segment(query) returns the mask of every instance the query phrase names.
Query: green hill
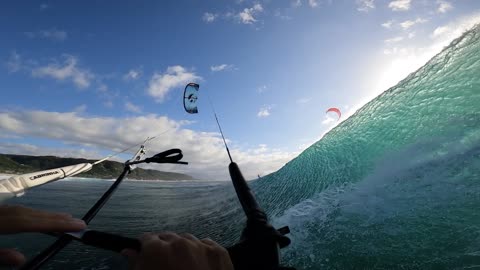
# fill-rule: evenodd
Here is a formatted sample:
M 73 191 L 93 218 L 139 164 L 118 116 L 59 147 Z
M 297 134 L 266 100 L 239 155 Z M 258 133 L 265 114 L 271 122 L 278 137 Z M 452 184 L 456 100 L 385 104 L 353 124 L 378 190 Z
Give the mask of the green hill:
M 27 173 L 44 170 L 87 162 L 92 163 L 97 160 L 91 160 L 75 158 L 63 158 L 52 156 L 34 156 L 20 155 L 0 154 L 0 173 L 15 174 Z M 193 180 L 194 178 L 185 174 L 161 171 L 148 169 L 137 168 L 128 175 L 128 179 L 147 180 Z M 96 165 L 89 171 L 77 175 L 75 176 L 89 178 L 112 179 L 118 177 L 123 170 L 123 163 L 112 161 L 106 161 Z

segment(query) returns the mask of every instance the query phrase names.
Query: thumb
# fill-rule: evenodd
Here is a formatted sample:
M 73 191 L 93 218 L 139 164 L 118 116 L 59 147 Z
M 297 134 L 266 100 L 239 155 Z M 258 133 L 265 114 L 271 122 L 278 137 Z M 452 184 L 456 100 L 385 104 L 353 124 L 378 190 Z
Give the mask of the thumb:
M 0 249 L 0 266 L 18 266 L 22 265 L 25 261 L 25 259 L 24 255 L 17 251 L 13 249 Z

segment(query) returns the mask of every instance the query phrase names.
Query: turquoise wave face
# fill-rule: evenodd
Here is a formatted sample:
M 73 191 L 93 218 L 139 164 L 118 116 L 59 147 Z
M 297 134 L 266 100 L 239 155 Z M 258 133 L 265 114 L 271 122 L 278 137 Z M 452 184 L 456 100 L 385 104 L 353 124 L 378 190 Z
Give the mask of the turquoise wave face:
M 304 269 L 416 269 L 420 268 L 451 269 L 480 265 L 480 193 L 480 25 L 457 39 L 420 69 L 370 102 L 281 169 L 255 184 L 258 195 L 275 219 L 276 225 L 291 225 L 293 244 L 285 253 L 290 263 Z

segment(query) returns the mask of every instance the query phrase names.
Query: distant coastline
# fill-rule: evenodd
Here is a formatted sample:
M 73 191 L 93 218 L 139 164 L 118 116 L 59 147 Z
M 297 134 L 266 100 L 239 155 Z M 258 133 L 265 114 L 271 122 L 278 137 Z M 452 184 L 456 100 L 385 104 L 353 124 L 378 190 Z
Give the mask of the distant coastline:
M 75 158 L 64 158 L 53 156 L 34 156 L 22 155 L 0 154 L 0 174 L 6 176 L 11 175 L 15 175 L 45 170 L 87 162 L 91 163 L 96 160 L 91 160 Z M 136 168 L 127 176 L 129 180 L 158 181 L 167 180 L 196 180 L 192 176 L 185 174 L 148 169 Z M 123 169 L 123 163 L 112 161 L 106 161 L 93 167 L 92 170 L 77 175 L 74 177 L 83 178 L 110 179 L 115 179 L 119 176 Z

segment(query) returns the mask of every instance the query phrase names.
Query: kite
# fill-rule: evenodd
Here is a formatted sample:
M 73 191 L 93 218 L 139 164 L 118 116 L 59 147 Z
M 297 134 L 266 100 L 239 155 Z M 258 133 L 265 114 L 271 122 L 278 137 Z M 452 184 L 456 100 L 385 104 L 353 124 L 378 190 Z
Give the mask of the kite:
M 183 101 L 184 107 L 186 112 L 193 114 L 198 113 L 198 111 L 196 103 L 198 98 L 197 94 L 199 90 L 199 85 L 195 83 L 189 83 L 185 88 L 184 93 L 184 97 Z

